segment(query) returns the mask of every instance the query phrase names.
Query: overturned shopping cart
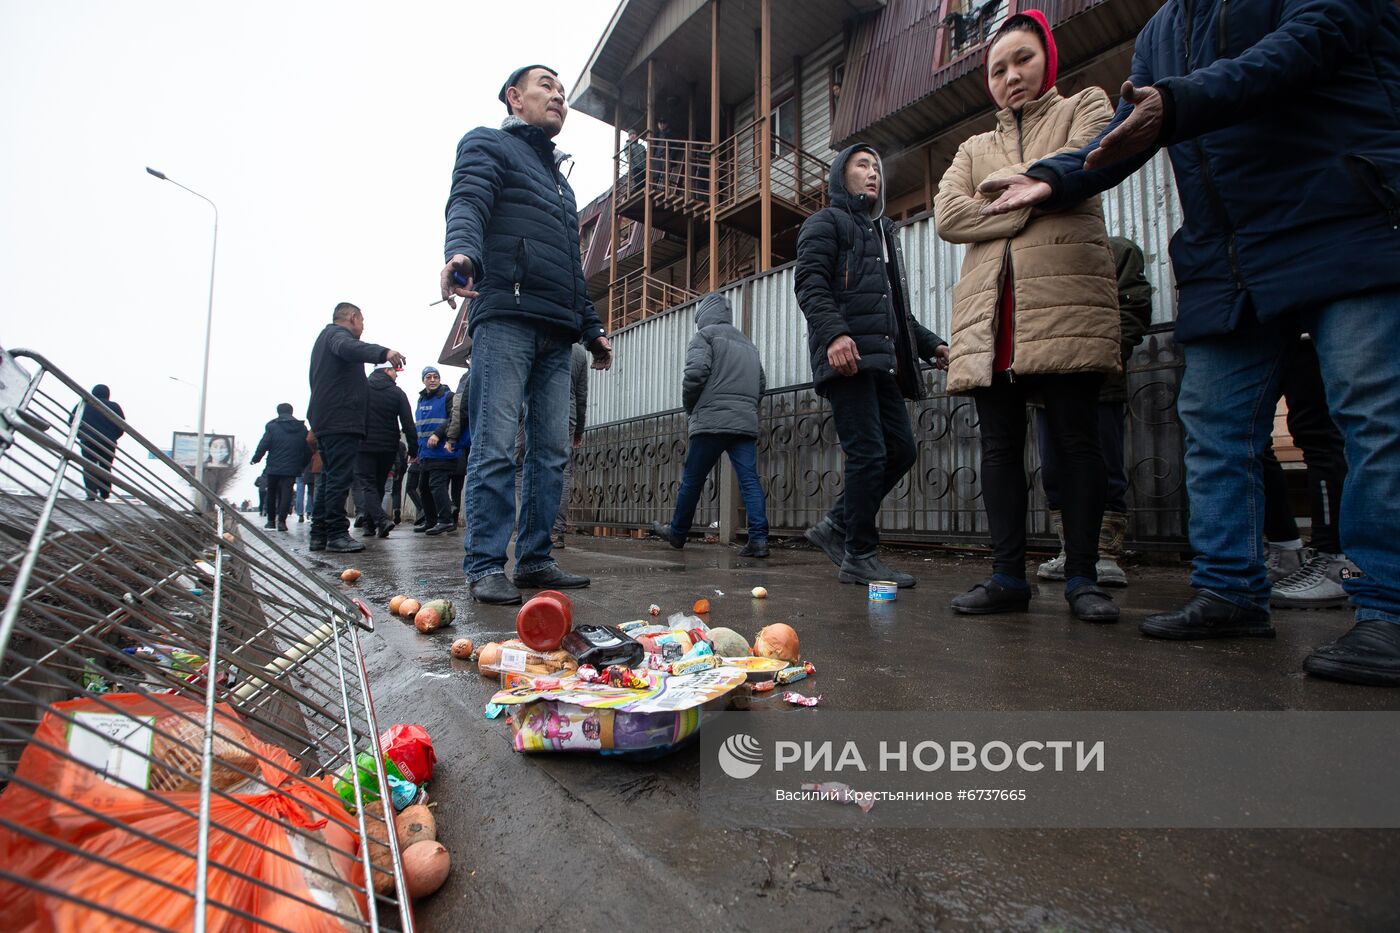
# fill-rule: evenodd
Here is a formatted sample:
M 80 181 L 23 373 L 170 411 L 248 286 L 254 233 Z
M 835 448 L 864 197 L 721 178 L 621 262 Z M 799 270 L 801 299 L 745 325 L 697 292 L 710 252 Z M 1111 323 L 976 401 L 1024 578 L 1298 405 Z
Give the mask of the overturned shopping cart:
M 413 929 L 389 802 L 374 795 L 388 784 L 357 630 L 373 630 L 369 610 L 314 573 L 38 353 L 0 350 L 0 797 L 0 912 L 6 930 L 401 930 Z M 117 445 L 103 440 L 94 412 L 126 433 Z

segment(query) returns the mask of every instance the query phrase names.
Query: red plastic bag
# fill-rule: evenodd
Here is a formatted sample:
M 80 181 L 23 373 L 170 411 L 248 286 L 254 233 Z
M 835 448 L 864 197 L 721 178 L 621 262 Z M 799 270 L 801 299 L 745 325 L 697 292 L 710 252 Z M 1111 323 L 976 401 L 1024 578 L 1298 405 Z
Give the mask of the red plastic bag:
M 0 807 L 6 818 L 37 833 L 39 839 L 0 826 L 0 864 L 14 874 L 66 895 L 61 896 L 0 880 L 0 911 L 6 930 L 34 933 L 145 929 L 76 902 L 82 900 L 166 928 L 192 928 L 198 831 L 199 794 L 190 790 L 145 794 L 105 779 L 94 769 L 55 752 L 71 748 L 73 731 L 66 719 L 48 712 L 21 757 L 15 775 L 49 791 L 37 794 L 17 779 L 0 794 Z M 216 710 L 218 740 L 253 751 L 265 790 L 211 798 L 207 930 L 228 933 L 268 929 L 230 911 L 241 911 L 271 926 L 313 933 L 341 933 L 356 922 L 335 917 L 334 912 L 364 917 L 364 897 L 301 868 L 309 843 L 289 832 L 278 820 L 304 830 L 326 845 L 309 844 L 330 872 L 352 884 L 363 884 L 363 866 L 354 861 L 357 840 L 328 778 L 311 780 L 294 773 L 299 766 L 285 751 L 253 738 L 230 707 L 221 704 Z M 138 724 L 143 716 L 161 723 L 171 712 L 146 694 L 109 694 L 101 698 Z M 55 704 L 65 715 L 111 715 L 113 710 L 88 698 Z M 162 695 L 162 703 L 202 720 L 203 705 L 172 695 Z M 44 837 L 76 847 L 81 856 L 40 840 Z M 317 897 L 308 881 L 332 893 Z
M 393 761 L 399 768 L 404 777 L 415 784 L 423 784 L 431 779 L 436 759 L 434 748 L 425 727 L 414 724 L 395 724 L 385 731 L 379 739 L 382 754 Z

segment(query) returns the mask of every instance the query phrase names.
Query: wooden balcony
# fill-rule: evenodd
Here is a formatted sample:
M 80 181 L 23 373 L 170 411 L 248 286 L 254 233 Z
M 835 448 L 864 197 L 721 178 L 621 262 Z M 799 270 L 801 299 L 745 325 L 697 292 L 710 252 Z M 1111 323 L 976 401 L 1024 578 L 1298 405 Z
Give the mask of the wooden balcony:
M 619 279 L 609 291 L 607 328 L 610 333 L 698 297 L 697 293 L 684 289 L 638 271 Z

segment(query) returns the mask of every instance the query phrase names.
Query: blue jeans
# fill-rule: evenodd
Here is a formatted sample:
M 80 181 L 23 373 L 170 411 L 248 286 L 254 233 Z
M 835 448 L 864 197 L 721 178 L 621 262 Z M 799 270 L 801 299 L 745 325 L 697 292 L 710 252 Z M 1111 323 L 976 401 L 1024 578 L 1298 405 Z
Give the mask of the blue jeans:
M 726 453 L 736 474 L 747 517 L 748 538 L 751 543 L 766 542 L 769 534 L 764 494 L 756 469 L 756 446 L 754 437 L 734 434 L 706 434 L 691 435 L 681 483 L 671 524 L 672 531 L 682 536 L 689 533 L 697 505 L 707 477 L 718 462 L 721 455 Z
M 1378 619 L 1400 623 L 1400 530 L 1394 517 L 1400 498 L 1400 381 L 1396 377 L 1395 348 L 1400 345 L 1400 290 L 1339 299 L 1287 327 L 1262 326 L 1182 346 L 1186 364 L 1177 408 L 1187 434 L 1186 463 L 1192 545 L 1198 552 L 1191 578 L 1192 586 L 1211 590 L 1240 605 L 1267 609 L 1270 588 L 1263 562 L 1264 491 L 1260 455 L 1270 444 L 1275 408 L 1282 386 L 1282 366 L 1296 331 L 1310 332 L 1317 350 L 1331 415 L 1344 436 L 1349 471 L 1340 509 L 1341 547 L 1365 575 L 1343 581 L 1360 621 Z
M 525 428 L 525 450 L 516 552 L 516 573 L 529 573 L 553 567 L 551 529 L 561 502 L 564 465 L 569 452 L 568 420 L 571 344 L 566 338 L 528 323 L 499 319 L 482 322 L 473 332 L 473 362 L 467 390 L 472 438 L 467 470 L 469 479 L 465 505 L 467 521 L 464 568 L 469 583 L 505 570 L 508 545 L 515 522 L 515 439 L 523 411 Z

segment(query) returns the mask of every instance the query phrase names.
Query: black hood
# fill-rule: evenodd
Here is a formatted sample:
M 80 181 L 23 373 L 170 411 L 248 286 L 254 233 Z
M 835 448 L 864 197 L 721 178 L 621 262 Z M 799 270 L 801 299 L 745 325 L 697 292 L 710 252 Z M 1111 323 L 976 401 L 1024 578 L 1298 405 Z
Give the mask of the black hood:
M 852 211 L 865 211 L 871 220 L 876 220 L 883 216 L 885 205 L 885 176 L 882 159 L 875 148 L 867 144 L 857 143 L 842 150 L 832 162 L 829 177 L 829 198 L 832 206 Z M 879 165 L 881 183 L 880 194 L 873 205 L 866 194 L 852 194 L 845 188 L 844 173 L 847 161 L 858 151 L 867 151 L 875 155 Z
M 396 380 L 388 374 L 388 370 L 376 369 L 367 377 L 367 385 L 370 389 L 377 390 L 383 390 L 397 386 Z
M 696 325 L 697 329 L 716 324 L 733 324 L 732 310 L 728 299 L 719 293 L 715 292 L 707 295 L 701 300 L 698 306 L 696 316 Z

